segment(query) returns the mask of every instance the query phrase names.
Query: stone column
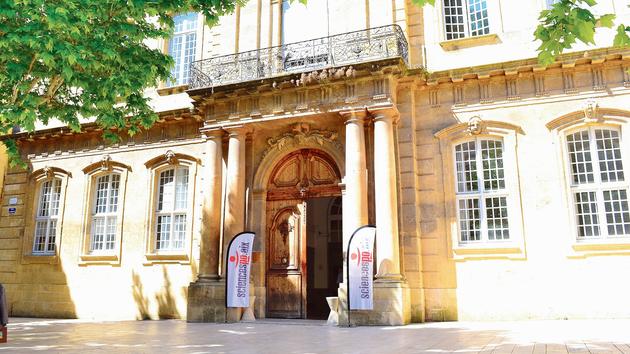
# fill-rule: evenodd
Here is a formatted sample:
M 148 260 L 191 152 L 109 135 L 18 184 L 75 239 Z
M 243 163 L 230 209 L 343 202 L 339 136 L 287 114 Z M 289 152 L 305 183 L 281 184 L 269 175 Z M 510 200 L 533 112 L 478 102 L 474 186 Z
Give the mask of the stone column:
M 349 111 L 340 113 L 345 122 L 345 175 L 342 182 L 343 224 L 343 257 L 344 261 L 343 272 L 343 282 L 339 286 L 338 292 L 339 302 L 339 325 L 343 326 L 348 324 L 348 312 L 346 286 L 347 282 L 347 257 L 346 253 L 349 240 L 353 232 L 359 227 L 368 224 L 367 171 L 365 141 L 365 128 L 364 123 L 367 113 L 363 111 Z
M 234 236 L 239 233 L 244 231 L 245 223 L 245 187 L 246 176 L 245 159 L 246 151 L 245 147 L 246 143 L 246 136 L 248 132 L 243 126 L 226 129 L 229 134 L 228 155 L 226 177 L 226 193 L 224 217 L 224 224 L 223 259 L 227 252 L 227 247 Z M 240 320 L 241 311 L 240 308 L 228 308 L 226 312 L 226 320 L 229 322 L 236 322 Z M 225 276 L 226 263 L 222 259 L 222 276 Z
M 398 117 L 392 112 L 380 112 L 374 115 L 374 160 L 375 210 L 377 232 L 376 236 L 377 252 L 376 257 L 377 273 L 376 278 L 380 280 L 391 280 L 398 281 L 402 279 L 400 268 L 398 220 L 397 183 L 397 173 L 395 157 L 394 120 Z
M 411 318 L 410 295 L 409 287 L 401 274 L 398 222 L 397 182 L 398 174 L 396 159 L 396 142 L 394 138 L 394 129 L 398 113 L 394 106 L 371 112 L 373 120 L 374 148 L 374 195 L 376 226 L 376 259 L 377 273 L 374 285 L 374 318 L 359 318 L 359 323 L 386 325 L 400 325 L 409 323 Z
M 233 237 L 237 234 L 244 231 L 245 221 L 245 143 L 247 131 L 242 127 L 228 129 L 229 137 L 227 166 L 226 177 L 226 192 L 224 222 L 224 239 L 223 246 L 225 251 L 227 246 Z M 223 264 L 222 268 L 224 276 L 225 264 Z
M 346 132 L 345 141 L 345 174 L 343 181 L 345 188 L 345 192 L 343 196 L 343 242 L 346 247 L 352 233 L 359 227 L 368 223 L 367 173 L 364 122 L 366 114 L 364 111 L 352 112 L 342 112 L 341 114 L 345 121 Z
M 200 237 L 200 252 L 198 278 L 195 282 L 191 283 L 188 289 L 187 318 L 188 322 L 224 322 L 226 314 L 225 307 L 225 283 L 220 281 L 219 273 L 221 238 L 220 220 L 221 216 L 222 194 L 223 153 L 222 144 L 223 130 L 217 129 L 203 132 L 207 137 L 205 149 L 203 176 L 204 197 L 202 207 L 202 221 Z
M 198 278 L 199 281 L 205 281 L 210 280 L 215 281 L 219 280 L 220 237 L 221 233 L 220 225 L 222 198 L 222 186 L 223 152 L 222 143 L 223 131 L 219 130 L 205 131 L 207 137 L 204 162 L 205 167 L 204 180 L 204 196 L 202 208 L 202 219 L 200 245 L 200 254 Z

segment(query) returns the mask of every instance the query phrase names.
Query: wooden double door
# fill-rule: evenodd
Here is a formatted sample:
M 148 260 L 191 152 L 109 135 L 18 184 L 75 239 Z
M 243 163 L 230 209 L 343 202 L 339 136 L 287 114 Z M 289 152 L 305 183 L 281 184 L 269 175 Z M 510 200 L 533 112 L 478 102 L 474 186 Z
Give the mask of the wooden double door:
M 272 172 L 268 186 L 266 207 L 267 225 L 266 313 L 266 317 L 285 318 L 307 318 L 308 275 L 307 258 L 307 207 L 309 199 L 341 195 L 339 185 L 340 180 L 339 171 L 328 155 L 317 150 L 305 149 L 290 154 L 280 161 Z

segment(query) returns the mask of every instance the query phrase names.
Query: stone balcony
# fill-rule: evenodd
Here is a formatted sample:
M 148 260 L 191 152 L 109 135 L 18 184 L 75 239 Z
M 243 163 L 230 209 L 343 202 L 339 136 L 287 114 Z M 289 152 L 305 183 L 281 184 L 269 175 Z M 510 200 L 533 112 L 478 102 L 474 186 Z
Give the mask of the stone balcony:
M 408 64 L 408 45 L 402 29 L 397 24 L 373 28 L 261 49 L 216 57 L 193 62 L 190 67 L 190 75 L 189 90 L 193 91 L 289 75 L 310 72 L 321 69 L 360 64 L 387 59 L 400 58 L 404 63 Z

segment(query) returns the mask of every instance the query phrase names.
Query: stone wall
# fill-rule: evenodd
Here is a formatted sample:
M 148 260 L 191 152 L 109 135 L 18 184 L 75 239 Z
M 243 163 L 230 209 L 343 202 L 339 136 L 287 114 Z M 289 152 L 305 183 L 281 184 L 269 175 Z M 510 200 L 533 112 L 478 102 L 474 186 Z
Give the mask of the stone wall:
M 158 124 L 147 134 L 113 146 L 99 140 L 100 132 L 93 131 L 73 136 L 72 144 L 68 144 L 60 135 L 54 134 L 22 142 L 22 150 L 29 163 L 28 171 L 14 167 L 7 171 L 2 196 L 2 216 L 0 220 L 0 282 L 7 287 L 10 315 L 15 316 L 115 319 L 172 318 L 186 318 L 187 285 L 196 277 L 198 250 L 198 199 L 190 216 L 194 219 L 189 224 L 194 230 L 187 240 L 188 248 L 187 259 L 176 260 L 147 258 L 147 246 L 150 173 L 145 165 L 147 161 L 168 151 L 202 157 L 203 140 L 185 133 L 192 123 L 193 132 L 198 130 L 197 123 L 188 119 Z M 83 171 L 86 166 L 103 161 L 103 155 L 129 166 L 126 190 L 119 205 L 123 210 L 122 237 L 117 259 L 104 261 L 97 257 L 88 257 L 85 252 L 87 237 L 84 227 L 89 207 L 85 205 L 89 178 Z M 60 216 L 61 226 L 58 230 L 57 253 L 47 256 L 32 256 L 34 207 L 37 203 L 37 189 L 32 176 L 46 168 L 67 171 L 63 212 Z M 191 174 L 190 188 L 196 188 L 195 195 L 202 195 L 202 173 Z M 184 131 L 178 140 L 159 136 L 165 124 L 171 132 Z M 14 206 L 17 211 L 9 216 L 8 210 Z
M 626 239 L 592 245 L 577 242 L 565 167 L 566 160 L 562 139 L 565 129 L 606 124 L 619 127 L 624 134 L 630 122 L 630 94 L 627 70 L 629 62 L 619 54 L 604 52 L 591 58 L 567 59 L 564 63 L 545 68 L 523 65 L 510 69 L 505 65 L 492 71 L 469 69 L 458 72 L 436 73 L 433 80 L 415 82 L 415 97 L 418 189 L 420 205 L 420 232 L 422 255 L 422 270 L 427 320 L 492 320 L 626 317 L 630 315 L 630 301 L 620 294 L 629 292 L 627 282 L 620 281 L 613 269 L 626 269 L 630 264 L 630 251 Z M 454 179 L 451 142 L 441 140 L 473 117 L 480 117 L 490 132 L 492 126 L 513 129 L 516 177 L 512 182 L 519 200 L 518 207 L 509 211 L 517 213 L 521 225 L 512 225 L 522 237 L 510 252 L 490 248 L 473 252 L 458 245 L 453 189 Z M 588 106 L 597 108 L 597 117 L 589 121 L 584 112 Z M 630 154 L 624 149 L 624 167 Z M 457 139 L 466 140 L 464 131 Z

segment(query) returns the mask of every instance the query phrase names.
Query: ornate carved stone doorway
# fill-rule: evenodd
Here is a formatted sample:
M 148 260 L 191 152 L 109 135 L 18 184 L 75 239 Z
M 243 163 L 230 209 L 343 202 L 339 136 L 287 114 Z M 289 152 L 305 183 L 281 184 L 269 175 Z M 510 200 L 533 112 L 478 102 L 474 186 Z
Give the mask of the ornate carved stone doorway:
M 308 235 L 307 218 L 308 205 L 318 203 L 308 203 L 309 200 L 340 196 L 340 172 L 333 160 L 323 151 L 312 149 L 302 149 L 289 154 L 277 163 L 271 174 L 267 188 L 266 217 L 267 233 L 266 302 L 266 316 L 284 318 L 307 318 L 307 311 L 309 274 L 313 273 L 314 267 L 308 267 L 307 237 Z

